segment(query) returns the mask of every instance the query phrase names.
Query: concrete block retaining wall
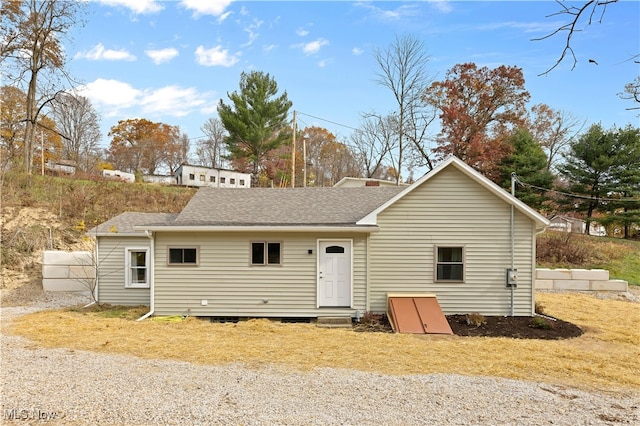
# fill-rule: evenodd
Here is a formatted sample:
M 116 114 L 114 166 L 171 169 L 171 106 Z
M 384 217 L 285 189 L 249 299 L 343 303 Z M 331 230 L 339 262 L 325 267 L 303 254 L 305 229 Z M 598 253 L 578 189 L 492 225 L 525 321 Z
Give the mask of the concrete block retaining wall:
M 42 268 L 43 280 L 42 282 L 44 291 L 89 291 L 95 279 L 95 268 L 93 265 L 93 260 L 92 253 L 87 251 L 66 252 L 58 251 L 44 251 L 43 256 L 43 270 Z
M 587 270 L 585 269 L 549 269 L 537 268 L 536 273 L 535 286 L 536 290 L 595 291 L 609 291 L 624 292 L 628 291 L 628 285 L 627 281 L 621 280 L 609 280 L 609 271 L 600 269 Z

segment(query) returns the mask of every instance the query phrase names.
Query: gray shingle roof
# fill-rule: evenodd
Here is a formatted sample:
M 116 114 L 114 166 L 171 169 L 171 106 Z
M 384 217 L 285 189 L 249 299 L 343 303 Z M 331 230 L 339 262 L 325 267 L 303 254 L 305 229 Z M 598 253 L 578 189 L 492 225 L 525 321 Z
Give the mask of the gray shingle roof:
M 125 212 L 107 221 L 88 231 L 90 235 L 111 233 L 115 234 L 124 233 L 142 232 L 137 230 L 133 227 L 140 225 L 159 224 L 166 224 L 171 222 L 179 215 L 175 213 L 149 213 Z
M 209 188 L 203 187 L 198 191 L 172 224 L 186 226 L 255 226 L 352 225 L 400 192 L 405 187 L 314 188 L 273 188 L 227 189 Z

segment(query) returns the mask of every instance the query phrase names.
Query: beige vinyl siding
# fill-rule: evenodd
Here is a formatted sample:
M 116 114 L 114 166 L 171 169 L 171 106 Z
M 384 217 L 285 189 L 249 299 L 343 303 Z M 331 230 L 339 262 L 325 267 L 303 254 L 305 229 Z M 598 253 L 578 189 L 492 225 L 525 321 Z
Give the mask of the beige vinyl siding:
M 120 305 L 149 305 L 150 297 L 150 292 L 149 288 L 125 288 L 125 248 L 130 247 L 150 247 L 150 242 L 149 238 L 143 237 L 125 237 L 109 236 L 109 237 L 97 237 L 98 251 L 98 298 L 100 303 L 104 303 Z
M 335 234 L 264 233 L 258 234 L 240 232 L 236 233 L 202 232 L 198 233 L 155 233 L 155 315 L 223 316 L 238 317 L 316 317 L 320 315 L 355 315 L 356 310 L 364 310 L 366 302 L 366 239 L 364 234 Z M 317 239 L 353 239 L 353 308 L 317 308 Z M 250 266 L 250 243 L 256 241 L 281 242 L 282 265 Z M 167 247 L 199 246 L 199 266 L 167 266 Z M 206 300 L 208 305 L 202 306 L 202 300 Z
M 370 248 L 370 309 L 375 312 L 386 312 L 386 293 L 435 293 L 445 314 L 479 312 L 485 315 L 508 315 L 510 311 L 510 290 L 506 287 L 505 271 L 511 264 L 510 206 L 455 168 L 447 168 L 378 215 L 379 232 L 371 235 Z M 515 266 L 518 270 L 518 285 L 514 294 L 515 315 L 531 316 L 533 307 L 532 280 L 533 262 L 535 258 L 534 223 L 516 210 L 515 219 L 516 243 Z M 464 246 L 464 282 L 435 282 L 435 246 Z

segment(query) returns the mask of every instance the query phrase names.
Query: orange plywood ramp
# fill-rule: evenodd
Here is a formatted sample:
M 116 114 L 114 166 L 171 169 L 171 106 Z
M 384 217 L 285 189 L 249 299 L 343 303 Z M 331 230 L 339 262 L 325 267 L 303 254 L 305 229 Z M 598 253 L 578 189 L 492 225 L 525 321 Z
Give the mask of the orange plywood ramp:
M 388 295 L 388 310 L 387 314 L 394 331 L 401 333 L 428 334 L 453 334 L 449 324 L 443 313 L 435 295 L 393 295 Z

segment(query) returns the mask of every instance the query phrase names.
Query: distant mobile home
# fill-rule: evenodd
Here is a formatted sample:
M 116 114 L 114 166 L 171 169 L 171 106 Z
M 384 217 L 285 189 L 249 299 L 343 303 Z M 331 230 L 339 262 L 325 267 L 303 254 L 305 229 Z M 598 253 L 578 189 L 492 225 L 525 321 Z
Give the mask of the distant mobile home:
M 131 173 L 125 172 L 118 170 L 110 170 L 104 169 L 101 173 L 103 177 L 110 178 L 116 180 L 120 180 L 126 182 L 131 183 L 135 182 L 135 175 Z
M 549 224 L 548 220 L 461 161 L 451 157 L 409 186 L 305 188 L 199 189 L 187 206 L 178 214 L 124 212 L 88 232 L 96 239 L 98 266 L 97 300 L 104 303 L 149 306 L 149 315 L 185 315 L 211 317 L 285 317 L 358 316 L 366 312 L 385 313 L 389 294 L 435 294 L 445 315 L 477 312 L 487 315 L 533 316 L 536 235 Z M 517 287 L 506 286 L 507 269 L 517 268 Z
M 251 174 L 230 170 L 183 164 L 176 171 L 174 175 L 175 179 L 177 185 L 197 187 L 236 188 L 251 188 Z

